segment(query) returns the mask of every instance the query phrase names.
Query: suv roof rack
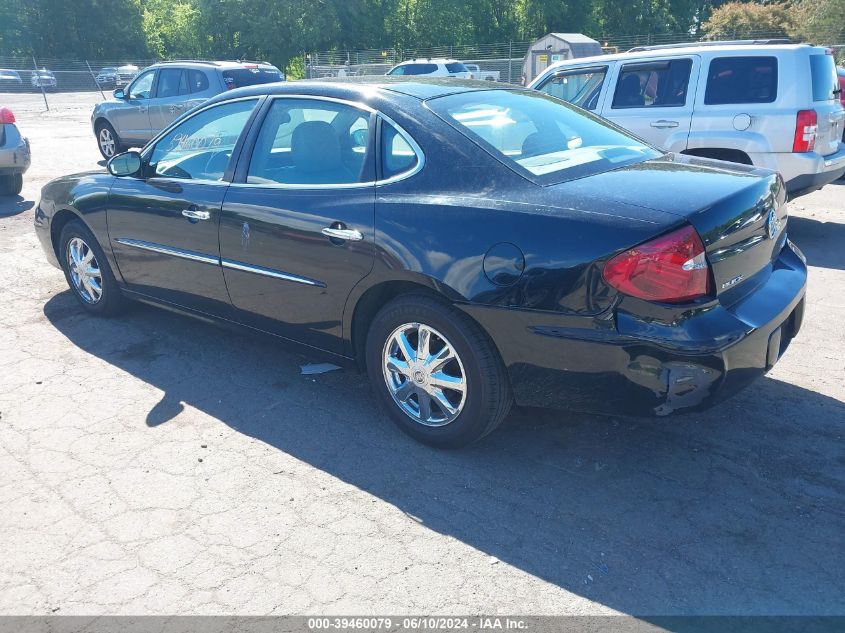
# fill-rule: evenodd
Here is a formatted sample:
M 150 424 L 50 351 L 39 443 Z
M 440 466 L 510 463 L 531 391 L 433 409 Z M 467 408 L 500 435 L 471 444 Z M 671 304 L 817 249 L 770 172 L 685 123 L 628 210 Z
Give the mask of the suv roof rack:
M 218 62 L 214 61 L 205 60 L 187 59 L 175 59 L 171 60 L 164 60 L 157 63 L 161 64 L 182 63 L 191 63 L 213 65 L 217 65 Z
M 738 40 L 704 41 L 659 45 L 639 46 L 631 48 L 626 52 L 641 52 L 654 50 L 717 46 L 728 45 L 779 45 L 794 44 L 798 43 L 788 38 L 773 38 L 772 39 Z
M 239 60 L 234 60 L 235 63 L 239 63 L 244 64 L 248 63 L 250 64 L 271 65 L 269 62 L 257 60 L 251 60 L 241 59 Z

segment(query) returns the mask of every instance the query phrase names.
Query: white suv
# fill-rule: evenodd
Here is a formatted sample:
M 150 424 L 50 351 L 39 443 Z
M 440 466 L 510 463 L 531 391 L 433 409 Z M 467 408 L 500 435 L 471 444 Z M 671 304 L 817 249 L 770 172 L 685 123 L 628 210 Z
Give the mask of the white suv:
M 841 104 L 834 58 L 830 49 L 808 45 L 765 42 L 714 42 L 633 49 L 626 53 L 568 60 L 552 65 L 529 85 L 599 114 L 665 150 L 759 166 L 779 171 L 792 198 L 817 189 L 845 174 L 845 144 L 841 143 L 845 113 Z
M 472 78 L 472 74 L 469 70 L 462 62 L 451 59 L 413 59 L 399 64 L 390 69 L 386 74 L 390 76 L 433 76 L 452 77 L 470 79 Z

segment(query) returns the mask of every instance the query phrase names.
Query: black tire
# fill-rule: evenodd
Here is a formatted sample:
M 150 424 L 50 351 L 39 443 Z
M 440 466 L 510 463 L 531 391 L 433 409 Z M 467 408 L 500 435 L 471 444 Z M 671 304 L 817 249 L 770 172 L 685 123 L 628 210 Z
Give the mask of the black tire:
M 95 127 L 95 132 L 98 148 L 104 159 L 108 160 L 113 156 L 124 151 L 125 149 L 119 137 L 111 124 L 106 121 L 99 121 Z M 114 141 L 114 148 L 112 152 L 108 153 L 105 143 L 105 139 L 102 138 L 104 129 Z
M 390 416 L 400 429 L 418 441 L 439 448 L 460 448 L 480 439 L 492 431 L 503 422 L 512 405 L 512 393 L 506 370 L 496 349 L 482 330 L 468 316 L 451 306 L 432 297 L 414 294 L 401 296 L 387 304 L 372 321 L 366 343 L 366 364 L 370 381 Z M 386 346 L 394 331 L 406 324 L 421 324 L 443 335 L 459 357 L 465 381 L 465 398 L 462 409 L 453 420 L 441 426 L 427 426 L 404 411 L 394 398 L 383 369 Z
M 14 175 L 0 176 L 0 195 L 15 196 L 19 195 L 21 193 L 23 186 L 23 179 L 22 174 L 12 174 Z
M 122 294 L 106 257 L 95 236 L 81 220 L 72 220 L 65 225 L 60 235 L 58 257 L 70 289 L 82 307 L 91 314 L 104 317 L 110 317 L 118 314 L 125 308 L 126 300 Z M 72 277 L 71 268 L 69 260 L 69 245 L 71 241 L 76 239 L 80 240 L 93 252 L 94 262 L 99 270 L 99 286 L 101 290 L 101 296 L 93 301 L 83 293 L 87 292 L 84 287 L 77 286 Z

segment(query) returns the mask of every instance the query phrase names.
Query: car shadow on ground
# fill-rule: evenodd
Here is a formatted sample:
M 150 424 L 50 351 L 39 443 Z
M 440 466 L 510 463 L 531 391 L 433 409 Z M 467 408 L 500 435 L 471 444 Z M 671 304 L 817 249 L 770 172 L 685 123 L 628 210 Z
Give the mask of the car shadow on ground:
M 845 462 L 841 448 L 845 403 L 773 378 L 764 378 L 712 412 L 655 420 L 612 418 L 539 410 L 515 410 L 501 429 L 478 444 L 461 451 L 437 451 L 415 443 L 397 431 L 375 403 L 365 378 L 352 370 L 302 377 L 299 366 L 308 360 L 267 338 L 239 334 L 149 307 L 135 306 L 121 319 L 103 320 L 86 316 L 68 291 L 49 299 L 43 314 L 74 345 L 164 392 L 162 399 L 139 424 L 153 434 L 189 404 L 239 431 L 393 505 L 432 531 L 454 538 L 502 562 L 613 609 L 630 614 L 820 614 L 841 611 L 842 536 L 845 532 Z
M 800 216 L 790 216 L 788 223 L 788 231 L 790 239 L 795 242 L 807 258 L 807 263 L 812 266 L 845 270 L 845 218 L 840 222 L 822 222 L 812 218 Z M 845 196 L 845 186 L 841 187 L 843 196 Z
M 27 200 L 19 195 L 13 196 L 6 196 L 0 195 L 0 218 L 5 218 L 14 216 L 26 212 L 34 206 L 34 202 L 31 200 Z

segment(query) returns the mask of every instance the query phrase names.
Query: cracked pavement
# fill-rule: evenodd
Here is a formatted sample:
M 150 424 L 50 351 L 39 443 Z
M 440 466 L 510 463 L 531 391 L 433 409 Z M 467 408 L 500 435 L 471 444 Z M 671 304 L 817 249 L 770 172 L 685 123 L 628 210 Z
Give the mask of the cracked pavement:
M 33 161 L 21 199 L 0 198 L 0 327 L 0 614 L 613 614 L 845 614 L 845 248 L 845 181 L 791 203 L 790 236 L 806 252 L 812 269 L 804 327 L 775 370 L 726 403 L 706 413 L 654 420 L 597 417 L 556 411 L 516 410 L 502 429 L 468 451 L 440 452 L 416 444 L 397 431 L 375 403 L 364 376 L 349 370 L 313 376 L 300 376 L 300 365 L 316 360 L 267 338 L 224 329 L 139 304 L 114 321 L 87 317 L 73 299 L 60 272 L 45 262 L 32 230 L 33 204 L 43 183 L 55 176 L 97 167 L 98 155 L 84 108 L 41 115 L 23 112 L 18 124 L 32 142 Z

